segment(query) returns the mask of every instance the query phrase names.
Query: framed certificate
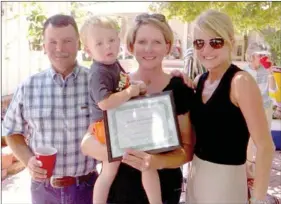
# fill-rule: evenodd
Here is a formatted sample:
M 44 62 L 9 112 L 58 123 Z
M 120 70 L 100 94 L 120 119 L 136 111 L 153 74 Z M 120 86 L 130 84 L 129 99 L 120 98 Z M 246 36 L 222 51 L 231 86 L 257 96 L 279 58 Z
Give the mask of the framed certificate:
M 159 153 L 173 150 L 181 146 L 181 140 L 179 136 L 179 129 L 177 117 L 175 113 L 175 106 L 172 91 L 168 91 L 157 94 L 137 97 L 128 101 L 117 108 L 105 111 L 104 112 L 104 120 L 106 136 L 106 140 L 108 151 L 108 156 L 109 162 L 115 161 L 121 159 L 126 149 L 130 148 L 148 152 L 149 153 Z

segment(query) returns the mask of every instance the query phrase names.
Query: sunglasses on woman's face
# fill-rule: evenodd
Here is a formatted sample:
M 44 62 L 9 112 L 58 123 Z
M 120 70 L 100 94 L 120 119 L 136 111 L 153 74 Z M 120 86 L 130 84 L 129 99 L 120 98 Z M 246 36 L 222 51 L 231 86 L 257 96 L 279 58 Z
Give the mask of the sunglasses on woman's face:
M 219 49 L 223 47 L 224 45 L 224 39 L 222 38 L 214 38 L 209 40 L 209 45 L 214 49 Z M 202 39 L 197 39 L 193 41 L 193 45 L 196 50 L 198 50 L 202 49 L 205 45 L 205 41 Z
M 166 19 L 164 15 L 160 14 L 151 14 L 143 13 L 145 14 L 141 14 L 137 16 L 136 16 L 135 20 L 136 22 L 140 22 L 145 19 L 153 18 L 158 20 L 162 22 L 166 22 Z

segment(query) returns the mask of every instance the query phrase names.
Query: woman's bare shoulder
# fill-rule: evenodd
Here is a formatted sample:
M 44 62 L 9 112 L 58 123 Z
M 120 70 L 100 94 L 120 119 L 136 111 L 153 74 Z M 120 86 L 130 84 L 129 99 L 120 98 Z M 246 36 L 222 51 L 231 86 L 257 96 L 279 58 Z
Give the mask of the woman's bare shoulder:
M 255 80 L 253 78 L 248 72 L 241 70 L 242 71 L 238 71 L 234 76 L 232 81 L 232 85 L 237 86 L 249 85 L 255 83 Z

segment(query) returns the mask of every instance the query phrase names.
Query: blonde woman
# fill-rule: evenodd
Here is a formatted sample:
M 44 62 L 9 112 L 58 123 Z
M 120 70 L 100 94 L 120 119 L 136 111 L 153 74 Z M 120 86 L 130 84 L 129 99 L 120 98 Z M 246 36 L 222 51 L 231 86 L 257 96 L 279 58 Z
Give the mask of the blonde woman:
M 257 148 L 256 167 L 256 179 L 254 185 L 253 197 L 251 199 L 252 203 L 263 203 L 267 190 L 269 179 L 270 169 L 273 156 L 274 148 L 273 142 L 270 134 L 263 106 L 262 98 L 258 87 L 255 81 L 247 72 L 243 71 L 231 62 L 231 53 L 234 43 L 234 32 L 233 25 L 230 19 L 226 14 L 212 10 L 208 10 L 197 17 L 195 23 L 193 44 L 195 49 L 195 52 L 200 62 L 207 70 L 207 72 L 195 78 L 196 92 L 194 106 L 191 110 L 191 120 L 196 132 L 196 142 L 194 152 L 195 154 L 192 163 L 192 168 L 189 177 L 187 193 L 187 203 L 194 204 L 214 203 L 219 204 L 245 204 L 247 201 L 247 182 L 245 165 L 246 159 L 246 153 L 249 136 L 252 138 Z
M 274 78 L 273 73 L 272 66 L 265 68 L 260 61 L 262 57 L 266 57 L 270 58 L 271 53 L 269 47 L 264 43 L 258 42 L 254 42 L 249 45 L 246 51 L 246 57 L 248 64 L 244 68 L 244 70 L 251 74 L 256 81 L 259 87 L 262 96 L 263 102 L 263 106 L 265 110 L 266 115 L 269 127 L 269 130 L 271 130 L 272 114 L 273 116 L 272 100 L 270 97 L 270 93 L 275 93 L 277 89 L 276 82 Z M 247 151 L 247 175 L 249 179 L 253 179 L 254 175 L 255 165 L 254 166 L 255 158 L 255 153 L 256 149 L 252 140 L 250 138 Z
M 160 154 L 149 154 L 145 152 L 131 149 L 126 152 L 110 190 L 108 203 L 129 204 L 147 204 L 148 200 L 141 182 L 141 172 L 145 172 L 149 170 L 157 170 L 160 178 L 162 199 L 163 203 L 168 203 L 175 204 L 179 203 L 181 193 L 182 175 L 180 167 L 188 161 L 191 161 L 193 150 L 191 124 L 189 118 L 189 112 L 194 94 L 193 90 L 185 85 L 181 77 L 173 77 L 163 71 L 162 66 L 163 59 L 170 51 L 173 44 L 173 33 L 164 16 L 160 14 L 143 14 L 137 16 L 134 23 L 127 36 L 127 48 L 135 57 L 138 62 L 139 66 L 136 72 L 130 74 L 130 79 L 134 81 L 145 81 L 147 88 L 147 93 L 151 94 L 171 90 L 173 91 L 175 105 L 179 123 L 180 135 L 184 147 L 172 151 Z M 106 147 L 98 142 L 91 136 L 87 134 L 82 142 L 82 151 L 86 154 L 99 160 L 105 161 L 107 157 Z

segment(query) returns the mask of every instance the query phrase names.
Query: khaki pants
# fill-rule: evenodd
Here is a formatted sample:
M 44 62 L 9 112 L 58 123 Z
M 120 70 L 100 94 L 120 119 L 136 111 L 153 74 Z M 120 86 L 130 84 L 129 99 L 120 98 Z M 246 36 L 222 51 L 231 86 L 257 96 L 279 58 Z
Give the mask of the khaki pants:
M 255 162 L 256 152 L 256 148 L 252 139 L 250 137 L 247 150 L 247 160 L 246 164 L 247 172 L 247 178 L 254 178 L 255 172 Z M 269 129 L 271 130 L 271 126 L 273 110 L 271 106 L 270 107 L 265 109 L 265 111 L 267 119 L 269 125 Z
M 246 204 L 248 196 L 247 191 L 247 185 L 246 170 L 245 165 L 230 165 L 218 164 L 202 160 L 195 155 L 194 155 L 191 166 L 191 170 L 188 177 L 186 197 L 186 204 Z

